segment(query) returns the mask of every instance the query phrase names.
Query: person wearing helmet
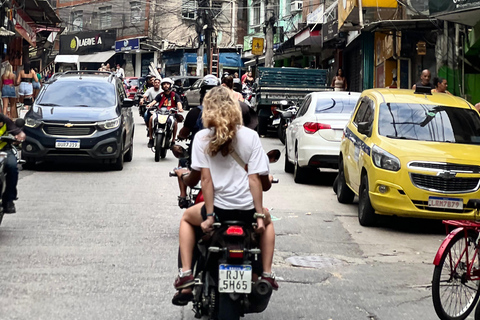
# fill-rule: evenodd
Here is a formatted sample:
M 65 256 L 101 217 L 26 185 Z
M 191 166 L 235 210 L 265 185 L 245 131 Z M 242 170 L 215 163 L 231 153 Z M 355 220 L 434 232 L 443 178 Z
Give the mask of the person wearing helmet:
M 183 110 L 180 96 L 173 91 L 172 92 L 174 82 L 169 78 L 164 78 L 161 82 L 161 87 L 163 90 L 163 92 L 157 95 L 154 100 L 147 105 L 147 109 L 152 108 L 158 102 L 158 108 L 165 107 L 169 110 L 172 108 L 177 108 L 179 112 L 183 112 Z M 152 123 L 152 118 L 151 116 L 148 122 L 149 134 L 149 140 L 148 147 L 152 148 L 154 144 L 153 136 Z M 173 132 L 173 137 L 172 141 L 175 141 L 177 130 L 177 121 L 175 120 Z

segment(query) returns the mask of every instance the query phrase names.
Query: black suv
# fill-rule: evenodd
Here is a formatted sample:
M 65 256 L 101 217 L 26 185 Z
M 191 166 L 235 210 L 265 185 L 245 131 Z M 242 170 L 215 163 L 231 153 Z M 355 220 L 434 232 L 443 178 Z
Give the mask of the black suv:
M 39 160 L 64 158 L 91 159 L 106 163 L 110 163 L 115 170 L 122 170 L 124 161 L 131 161 L 133 156 L 134 123 L 131 108 L 134 100 L 127 99 L 123 84 L 120 79 L 110 72 L 88 71 L 68 71 L 45 83 L 32 107 L 25 116 L 25 125 L 24 130 L 27 136 L 22 148 L 22 159 L 26 161 L 26 165 L 31 167 Z

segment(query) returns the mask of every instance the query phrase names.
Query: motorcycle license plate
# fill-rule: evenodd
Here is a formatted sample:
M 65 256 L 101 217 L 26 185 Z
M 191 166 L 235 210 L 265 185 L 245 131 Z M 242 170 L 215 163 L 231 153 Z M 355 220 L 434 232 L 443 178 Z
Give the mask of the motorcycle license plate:
M 219 283 L 218 288 L 220 293 L 251 293 L 252 271 L 252 267 L 249 265 L 233 265 L 221 264 L 219 267 Z
M 278 125 L 279 125 L 281 120 L 280 118 L 276 118 L 278 119 L 274 119 L 272 123 L 272 125 L 275 125 L 273 126 Z
M 430 196 L 428 202 L 428 207 L 437 208 L 445 208 L 450 209 L 463 210 L 463 199 L 459 198 L 447 198 Z
M 167 119 L 168 119 L 168 115 L 158 115 L 157 120 L 158 118 L 158 123 L 162 124 L 166 123 Z
M 80 140 L 56 140 L 55 145 L 56 148 L 80 148 Z

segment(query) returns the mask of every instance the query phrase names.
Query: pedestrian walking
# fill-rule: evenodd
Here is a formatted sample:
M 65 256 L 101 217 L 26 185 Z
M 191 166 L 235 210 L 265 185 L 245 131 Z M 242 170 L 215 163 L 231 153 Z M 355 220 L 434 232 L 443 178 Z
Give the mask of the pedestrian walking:
M 12 67 L 9 63 L 5 65 L 5 71 L 1 78 L 2 82 L 1 86 L 3 109 L 3 114 L 8 116 L 9 112 L 8 113 L 9 105 L 11 109 L 16 108 L 16 101 L 15 80 L 15 76 L 12 70 Z
M 424 69 L 421 74 L 421 78 L 420 81 L 413 85 L 412 89 L 415 90 L 417 86 L 426 86 L 431 88 L 432 89 L 436 89 L 430 81 L 431 77 L 431 74 L 429 70 L 428 69 Z
M 25 98 L 33 98 L 33 87 L 32 83 L 35 81 L 38 82 L 37 76 L 35 72 L 31 67 L 29 62 L 25 62 L 23 70 L 18 73 L 17 84 L 19 84 L 19 98 L 21 103 L 24 103 Z M 10 111 L 11 118 L 18 118 L 17 109 L 12 107 Z
M 346 91 L 347 89 L 347 82 L 346 78 L 343 73 L 343 71 L 340 67 L 337 71 L 336 76 L 333 78 L 331 86 L 332 87 L 334 88 L 334 91 Z
M 32 85 L 33 87 L 33 97 L 35 100 L 39 92 L 41 87 L 41 82 L 40 84 L 41 78 L 41 76 L 39 72 L 38 73 L 38 68 L 34 68 L 34 70 L 37 76 L 37 80 L 39 81 L 33 81 Z
M 122 80 L 122 82 L 125 77 L 125 74 L 124 69 L 119 65 L 121 64 L 117 64 L 116 67 L 116 76 Z
M 439 77 L 435 77 L 433 83 L 436 89 L 432 89 L 432 93 L 436 92 L 441 93 L 445 93 L 447 94 L 452 95 L 451 93 L 447 91 L 448 86 L 447 81 L 446 79 Z

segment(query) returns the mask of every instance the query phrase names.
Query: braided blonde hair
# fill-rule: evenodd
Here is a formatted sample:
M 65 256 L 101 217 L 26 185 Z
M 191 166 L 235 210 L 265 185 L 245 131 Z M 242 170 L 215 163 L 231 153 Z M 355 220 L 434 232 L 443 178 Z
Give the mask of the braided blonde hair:
M 233 151 L 232 142 L 235 138 L 238 126 L 242 124 L 242 113 L 238 102 L 233 97 L 231 90 L 221 86 L 217 86 L 210 90 L 205 96 L 203 103 L 203 110 L 202 117 L 204 128 L 213 128 L 214 130 L 206 152 L 211 156 L 215 156 L 219 151 L 224 157 Z

